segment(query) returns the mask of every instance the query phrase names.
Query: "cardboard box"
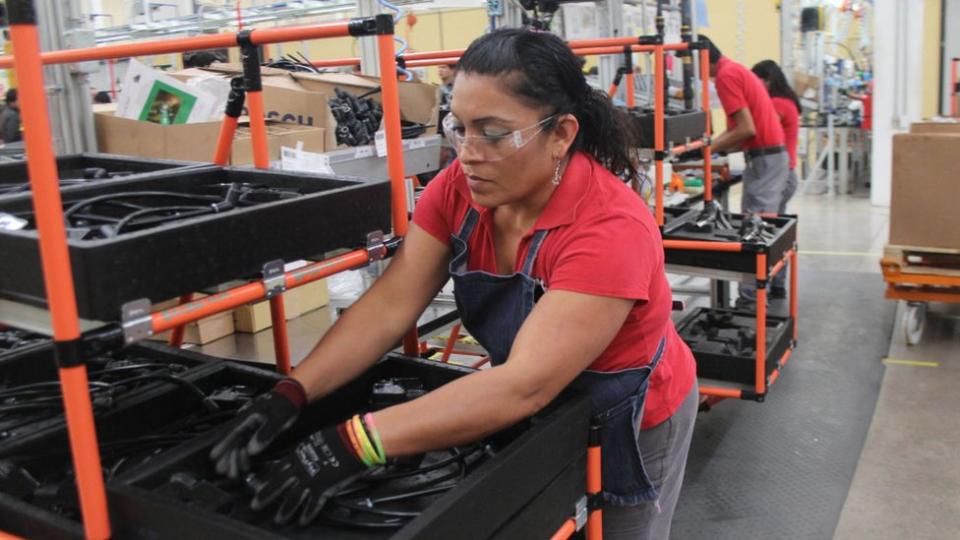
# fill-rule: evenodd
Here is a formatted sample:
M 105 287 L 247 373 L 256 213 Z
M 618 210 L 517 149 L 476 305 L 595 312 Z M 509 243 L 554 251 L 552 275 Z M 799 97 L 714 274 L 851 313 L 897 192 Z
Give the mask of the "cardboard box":
M 178 125 L 163 125 L 117 117 L 108 112 L 96 112 L 94 116 L 99 151 L 106 153 L 146 157 L 203 161 L 212 161 L 222 122 L 208 122 Z M 281 146 L 295 147 L 302 141 L 304 150 L 323 153 L 327 146 L 327 129 L 271 122 L 267 124 L 269 153 L 271 161 L 280 159 Z M 230 165 L 248 165 L 253 163 L 251 140 L 248 127 L 240 126 L 234 141 Z
M 288 290 L 283 294 L 286 320 L 291 320 L 311 311 L 315 310 L 329 303 L 329 294 L 325 280 L 320 280 Z M 236 331 L 246 333 L 256 333 L 272 327 L 269 302 L 267 300 L 243 306 L 235 310 L 233 314 L 233 320 Z
M 380 78 L 360 76 L 346 73 L 326 73 L 322 74 L 294 73 L 276 69 L 262 68 L 262 76 L 265 113 L 268 119 L 319 127 L 332 127 L 336 125 L 326 100 L 335 96 L 334 88 L 338 88 L 356 95 L 363 94 L 380 87 Z M 427 124 L 435 122 L 437 106 L 437 86 L 421 82 L 401 82 L 399 88 L 401 115 L 403 119 Z M 222 63 L 203 68 L 192 68 L 172 74 L 181 80 L 214 74 L 230 77 L 242 74 L 242 66 Z M 369 95 L 376 101 L 381 101 L 381 94 L 377 92 Z
M 960 152 L 960 134 L 911 134 L 896 134 L 893 139 L 893 157 L 890 238 L 889 243 L 895 245 L 952 249 L 960 249 L 960 214 L 957 210 L 957 203 L 960 199 L 960 181 L 956 175 L 957 157 Z
M 913 123 L 910 128 L 910 133 L 923 134 L 960 134 L 960 122 L 953 120 L 946 120 L 940 121 L 930 120 L 926 120 L 922 122 Z

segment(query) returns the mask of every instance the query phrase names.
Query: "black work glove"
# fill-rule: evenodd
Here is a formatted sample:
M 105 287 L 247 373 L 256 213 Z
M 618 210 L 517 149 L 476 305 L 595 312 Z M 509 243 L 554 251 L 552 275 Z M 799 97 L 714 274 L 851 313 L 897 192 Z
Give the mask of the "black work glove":
M 368 469 L 347 446 L 337 428 L 331 427 L 316 432 L 302 441 L 287 455 L 269 465 L 264 472 L 258 475 L 254 484 L 255 494 L 250 506 L 255 511 L 263 510 L 278 500 L 282 499 L 274 517 L 274 522 L 281 525 L 287 523 L 300 511 L 298 524 L 305 526 L 314 520 L 333 493 Z
M 299 382 L 290 377 L 277 383 L 273 390 L 254 399 L 241 409 L 238 415 L 238 423 L 223 440 L 211 449 L 210 458 L 216 463 L 215 468 L 217 473 L 235 479 L 250 470 L 249 458 L 261 452 L 284 431 L 293 425 L 306 401 L 306 394 Z

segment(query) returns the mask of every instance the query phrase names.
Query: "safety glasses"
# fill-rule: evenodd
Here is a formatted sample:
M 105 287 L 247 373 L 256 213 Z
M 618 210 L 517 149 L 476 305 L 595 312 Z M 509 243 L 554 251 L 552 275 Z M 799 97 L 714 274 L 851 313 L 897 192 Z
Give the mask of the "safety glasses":
M 443 121 L 443 129 L 446 137 L 458 154 L 462 154 L 465 145 L 469 145 L 470 149 L 481 161 L 497 161 L 505 159 L 529 143 L 538 135 L 546 129 L 546 124 L 555 118 L 556 114 L 547 117 L 532 125 L 518 130 L 508 131 L 489 128 L 483 131 L 494 131 L 479 135 L 466 135 L 466 127 L 452 114 L 448 114 Z

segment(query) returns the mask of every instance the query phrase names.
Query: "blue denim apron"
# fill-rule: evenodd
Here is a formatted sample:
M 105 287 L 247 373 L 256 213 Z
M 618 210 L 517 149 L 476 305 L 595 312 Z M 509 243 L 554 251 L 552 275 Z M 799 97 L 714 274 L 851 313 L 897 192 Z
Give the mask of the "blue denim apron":
M 548 230 L 535 231 L 520 272 L 505 276 L 479 271 L 468 271 L 468 241 L 479 219 L 479 212 L 471 206 L 457 234 L 451 236 L 453 256 L 448 269 L 455 286 L 455 299 L 462 324 L 487 351 L 494 366 L 505 364 L 517 333 L 544 290 L 542 282 L 532 277 L 533 266 Z M 590 396 L 593 412 L 602 424 L 602 467 L 603 497 L 605 503 L 620 506 L 630 506 L 657 499 L 658 495 L 644 468 L 637 437 L 650 374 L 660 361 L 665 347 L 665 340 L 661 339 L 656 352 L 649 365 L 611 373 L 586 370 L 571 384 Z

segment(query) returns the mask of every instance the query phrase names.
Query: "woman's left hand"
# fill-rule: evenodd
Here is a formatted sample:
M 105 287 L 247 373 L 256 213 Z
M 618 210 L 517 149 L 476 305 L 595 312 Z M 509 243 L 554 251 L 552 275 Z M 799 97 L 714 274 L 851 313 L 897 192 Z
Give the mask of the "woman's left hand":
M 275 524 L 289 523 L 299 511 L 299 525 L 305 526 L 315 519 L 329 498 L 329 491 L 334 491 L 338 485 L 347 482 L 368 469 L 345 446 L 336 428 L 330 427 L 316 432 L 302 441 L 291 451 L 281 459 L 270 464 L 264 472 L 258 475 L 251 507 L 255 511 L 263 510 L 277 501 L 281 501 L 274 517 Z

